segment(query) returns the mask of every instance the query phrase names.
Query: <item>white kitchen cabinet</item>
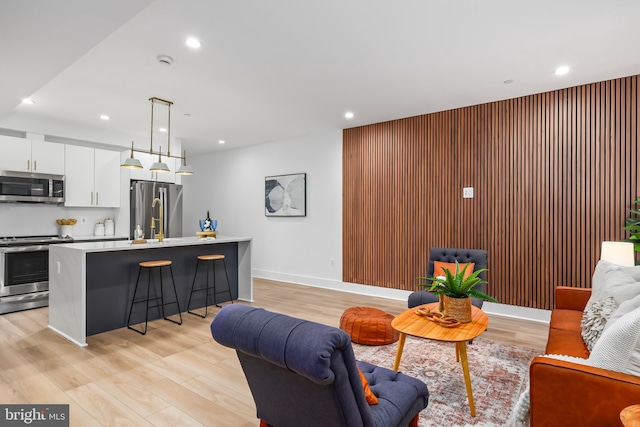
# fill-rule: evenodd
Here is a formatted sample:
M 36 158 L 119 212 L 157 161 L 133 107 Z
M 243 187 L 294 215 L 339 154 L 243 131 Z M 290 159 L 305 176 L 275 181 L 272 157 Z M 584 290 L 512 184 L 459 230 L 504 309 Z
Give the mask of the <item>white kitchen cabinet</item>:
M 153 172 L 149 170 L 152 164 L 158 161 L 158 155 L 152 155 L 148 153 L 143 153 L 135 152 L 134 157 L 140 161 L 144 169 L 131 169 L 130 179 L 135 180 L 142 180 L 162 182 L 173 183 L 177 182 L 175 173 L 176 169 L 176 159 L 163 156 L 162 161 L 167 164 L 171 172 Z
M 5 171 L 15 171 L 37 173 L 61 175 L 65 173 L 64 169 L 65 161 L 65 148 L 64 144 L 53 143 L 39 140 L 35 140 L 6 136 L 0 136 L 0 151 L 2 155 L 0 159 L 0 170 Z
M 71 145 L 65 145 L 65 206 L 82 207 L 120 207 L 120 152 Z

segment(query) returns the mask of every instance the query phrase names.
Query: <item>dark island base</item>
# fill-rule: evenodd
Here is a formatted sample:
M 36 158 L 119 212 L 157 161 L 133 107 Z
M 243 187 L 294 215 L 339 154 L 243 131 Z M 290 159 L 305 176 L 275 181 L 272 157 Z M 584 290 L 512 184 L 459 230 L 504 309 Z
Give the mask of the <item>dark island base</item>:
M 204 245 L 107 252 L 88 253 L 86 257 L 86 280 L 87 286 L 86 295 L 87 319 L 86 336 L 125 327 L 138 273 L 138 263 L 142 261 L 159 260 L 171 260 L 178 298 L 180 312 L 186 312 L 198 255 L 213 254 L 221 254 L 225 255 L 232 297 L 236 300 L 238 293 L 238 244 L 234 243 Z M 228 289 L 222 261 L 215 261 L 215 269 L 218 303 L 230 300 L 229 294 L 219 292 Z M 165 302 L 175 301 L 168 268 L 162 268 Z M 144 303 L 134 304 L 131 322 L 136 323 L 144 322 L 146 308 Z M 205 292 L 198 292 L 193 294 L 190 309 L 205 307 Z M 146 294 L 148 272 L 144 269 L 140 278 L 140 283 L 136 299 L 144 298 Z M 205 271 L 208 263 L 201 263 L 195 289 L 206 287 Z M 154 268 L 151 284 L 151 296 L 159 296 L 160 284 L 156 267 Z M 165 316 L 178 314 L 178 307 L 174 304 L 167 304 L 165 308 Z M 149 308 L 149 320 L 161 318 L 160 307 Z M 213 296 L 209 295 L 209 305 L 213 305 Z M 160 301 L 152 301 L 149 305 L 155 305 Z M 210 287 L 214 280 L 210 275 Z

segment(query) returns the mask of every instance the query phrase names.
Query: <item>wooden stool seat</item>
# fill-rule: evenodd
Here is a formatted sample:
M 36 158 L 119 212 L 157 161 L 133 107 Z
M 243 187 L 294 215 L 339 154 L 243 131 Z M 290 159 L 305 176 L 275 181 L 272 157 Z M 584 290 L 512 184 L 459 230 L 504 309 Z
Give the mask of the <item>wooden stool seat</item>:
M 145 336 L 148 329 L 148 314 L 150 308 L 159 307 L 163 319 L 167 320 L 180 325 L 182 324 L 182 319 L 175 282 L 172 270 L 172 261 L 168 260 L 152 260 L 138 263 L 139 267 L 135 286 L 127 320 L 127 328 L 135 331 Z M 144 329 L 137 329 L 132 326 L 131 320 L 133 309 L 135 304 L 145 304 L 145 314 Z M 162 267 L 168 267 L 170 273 L 175 301 L 171 302 L 165 302 L 164 295 L 164 288 L 162 274 Z M 146 269 L 148 272 L 147 289 L 145 297 L 136 298 L 138 290 L 141 272 Z M 159 295 L 154 287 L 154 292 L 158 296 L 154 297 L 151 296 L 151 279 L 153 268 L 158 268 L 159 281 L 160 285 Z M 170 318 L 165 315 L 165 306 L 176 304 L 179 317 L 179 321 Z M 148 305 L 152 301 L 159 301 L 159 303 L 152 305 Z
M 143 268 L 147 268 L 160 267 L 172 265 L 172 261 L 168 260 L 155 260 L 153 261 L 147 261 L 141 262 L 140 261 L 139 266 Z
M 217 302 L 217 295 L 221 293 L 228 293 L 231 298 L 231 303 L 233 303 L 233 296 L 230 289 L 230 283 L 226 266 L 225 255 L 221 254 L 206 254 L 197 256 L 197 261 L 192 286 L 187 305 L 187 312 L 203 318 L 206 318 L 208 312 L 209 298 L 210 294 L 213 298 L 213 302 L 217 307 L 221 307 Z M 215 262 L 217 261 L 222 261 L 227 284 L 227 289 L 221 291 L 216 289 L 216 277 Z M 205 292 L 204 303 L 204 315 L 191 311 L 191 303 L 193 295 L 199 292 Z M 206 286 L 198 289 L 195 288 L 196 280 L 199 267 L 201 262 L 205 262 L 206 272 Z M 209 285 L 209 267 L 210 265 L 213 278 L 213 286 Z M 211 288 L 212 292 L 208 292 Z
M 201 255 L 197 257 L 198 260 L 207 261 L 220 260 L 225 259 L 225 256 L 220 254 L 215 254 L 213 255 Z

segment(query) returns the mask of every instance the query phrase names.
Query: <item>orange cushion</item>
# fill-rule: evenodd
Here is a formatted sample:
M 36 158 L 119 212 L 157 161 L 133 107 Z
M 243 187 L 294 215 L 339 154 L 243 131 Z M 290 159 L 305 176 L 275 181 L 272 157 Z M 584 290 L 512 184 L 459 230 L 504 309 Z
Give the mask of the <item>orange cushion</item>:
M 445 276 L 444 269 L 448 269 L 451 273 L 451 274 L 455 274 L 456 268 L 456 263 L 449 263 L 437 261 L 434 261 L 434 273 L 433 277 Z M 460 263 L 459 266 L 461 272 L 467 265 L 464 276 L 465 279 L 470 276 L 473 272 L 476 263 Z
M 357 367 L 363 387 L 367 403 L 370 405 L 374 405 L 378 404 L 378 399 L 375 395 L 371 390 L 368 381 L 359 367 Z
M 349 334 L 353 342 L 366 345 L 384 345 L 396 342 L 399 338 L 399 332 L 391 327 L 391 322 L 394 318 L 394 316 L 376 308 L 366 307 L 354 307 L 346 309 L 340 320 L 340 328 Z

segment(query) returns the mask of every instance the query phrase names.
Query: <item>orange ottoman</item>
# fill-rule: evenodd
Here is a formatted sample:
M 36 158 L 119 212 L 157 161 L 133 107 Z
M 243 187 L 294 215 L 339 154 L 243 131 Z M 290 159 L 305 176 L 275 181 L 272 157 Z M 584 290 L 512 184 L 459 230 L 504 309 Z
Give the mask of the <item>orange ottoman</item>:
M 396 342 L 399 338 L 399 332 L 391 327 L 391 322 L 394 318 L 394 316 L 376 308 L 366 307 L 354 307 L 346 309 L 340 320 L 340 328 L 349 334 L 353 342 L 366 345 L 384 345 Z

